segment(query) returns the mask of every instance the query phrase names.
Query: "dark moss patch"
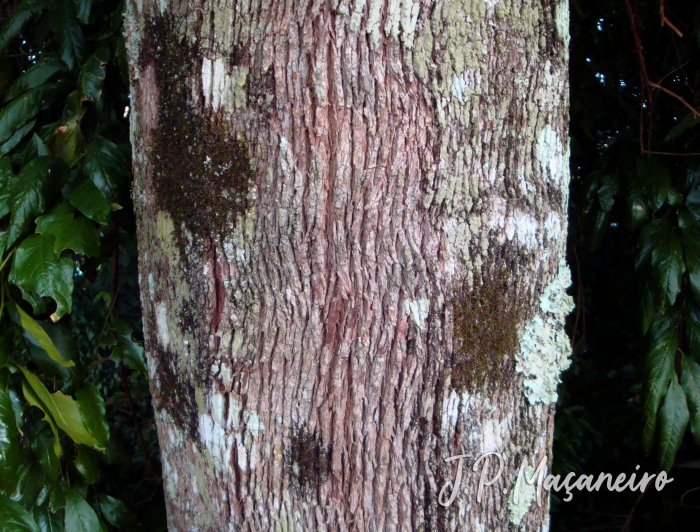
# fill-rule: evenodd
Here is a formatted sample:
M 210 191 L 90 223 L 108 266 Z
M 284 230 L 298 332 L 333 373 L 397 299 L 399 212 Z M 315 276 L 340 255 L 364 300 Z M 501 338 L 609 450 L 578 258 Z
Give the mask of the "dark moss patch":
M 306 495 L 319 488 L 320 484 L 326 480 L 330 471 L 330 465 L 331 451 L 330 447 L 323 446 L 320 438 L 316 432 L 312 433 L 302 427 L 294 429 L 289 443 L 285 463 L 286 472 L 292 479 L 293 488 L 301 495 Z
M 519 348 L 518 330 L 525 313 L 525 306 L 519 300 L 515 283 L 511 281 L 511 275 L 507 269 L 503 268 L 476 279 L 474 287 L 470 288 L 465 283 L 457 290 L 452 299 L 454 347 L 452 362 L 452 386 L 459 391 L 474 391 L 514 379 L 514 371 L 513 356 Z
M 190 79 L 191 74 L 201 72 L 202 56 L 196 47 L 180 39 L 174 18 L 166 16 L 148 18 L 141 55 L 142 67 L 150 66 L 154 68 L 159 97 L 156 128 L 153 132 L 152 148 L 150 154 L 157 208 L 169 213 L 173 217 L 178 236 L 183 223 L 192 235 L 194 246 L 201 245 L 214 235 L 220 234 L 248 208 L 247 192 L 252 175 L 248 145 L 242 134 L 234 131 L 226 118 L 205 109 L 203 96 L 197 101 L 192 101 L 191 88 L 198 79 Z M 187 243 L 183 237 L 179 235 L 178 242 L 182 252 Z
M 193 440 L 198 439 L 198 412 L 195 395 L 195 389 L 187 376 L 182 372 L 177 372 L 176 361 L 176 355 L 159 347 L 154 347 L 150 351 L 155 354 L 158 371 L 156 375 L 157 388 L 154 394 L 156 407 L 165 409 L 173 420 L 177 427 L 184 431 Z

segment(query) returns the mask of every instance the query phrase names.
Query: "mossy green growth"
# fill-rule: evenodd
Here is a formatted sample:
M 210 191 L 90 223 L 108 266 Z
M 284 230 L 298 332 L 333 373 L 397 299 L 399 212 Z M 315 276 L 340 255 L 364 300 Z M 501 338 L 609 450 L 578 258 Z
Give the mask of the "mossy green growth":
M 474 392 L 489 386 L 497 385 L 501 382 L 514 380 L 514 372 L 513 355 L 518 351 L 519 343 L 518 330 L 526 309 L 518 300 L 515 286 L 507 269 L 503 268 L 483 276 L 477 276 L 473 286 L 469 287 L 466 282 L 456 291 L 452 299 L 454 350 L 452 360 L 451 380 L 453 388 L 459 392 L 467 391 Z
M 197 101 L 192 101 L 191 88 L 195 80 L 190 79 L 193 74 L 201 73 L 202 56 L 197 47 L 181 37 L 174 18 L 169 16 L 152 17 L 147 20 L 140 58 L 143 70 L 149 65 L 154 68 L 158 93 L 157 124 L 153 132 L 150 156 L 157 208 L 168 212 L 174 221 L 179 246 L 182 252 L 187 243 L 181 231 L 183 226 L 191 233 L 193 244 L 198 245 L 227 230 L 239 214 L 243 215 L 248 207 L 248 190 L 252 175 L 248 144 L 243 134 L 235 131 L 227 118 L 206 108 L 203 96 Z

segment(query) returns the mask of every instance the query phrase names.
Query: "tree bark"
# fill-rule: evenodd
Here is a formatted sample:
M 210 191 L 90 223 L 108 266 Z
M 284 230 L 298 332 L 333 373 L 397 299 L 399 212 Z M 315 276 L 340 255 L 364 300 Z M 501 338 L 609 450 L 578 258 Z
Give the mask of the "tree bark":
M 140 283 L 146 345 L 171 530 L 357 531 L 547 530 L 548 496 L 539 506 L 528 491 L 513 501 L 515 475 L 522 459 L 550 461 L 558 372 L 567 365 L 568 343 L 562 331 L 564 317 L 571 309 L 564 258 L 568 193 L 568 4 L 552 0 L 192 0 L 129 0 L 125 19 L 130 69 L 135 208 L 138 222 Z M 479 475 L 470 468 L 478 457 L 493 450 L 507 457 L 503 475 L 476 500 Z M 439 492 L 456 474 L 455 455 L 466 455 L 459 494 L 448 507 Z

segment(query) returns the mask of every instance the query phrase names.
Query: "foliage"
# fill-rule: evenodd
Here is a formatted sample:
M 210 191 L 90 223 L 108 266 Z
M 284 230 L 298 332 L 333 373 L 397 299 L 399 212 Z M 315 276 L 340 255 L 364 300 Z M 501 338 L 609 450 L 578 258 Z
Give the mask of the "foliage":
M 674 468 L 676 494 L 644 494 L 645 505 L 638 505 L 637 494 L 579 494 L 577 510 L 555 506 L 554 529 L 567 530 L 596 526 L 630 530 L 680 529 L 679 520 L 689 509 L 698 478 L 686 464 L 700 453 L 692 440 L 700 444 L 699 372 L 700 368 L 700 127 L 700 47 L 700 6 L 694 1 L 643 2 L 620 0 L 572 2 L 571 97 L 572 166 L 569 259 L 574 268 L 578 310 L 570 323 L 575 345 L 572 368 L 564 381 L 555 430 L 555 469 L 596 474 L 602 471 L 632 472 L 639 463 L 644 471 Z
M 23 0 L 0 21 L 0 321 L 0 520 L 3 530 L 99 531 L 165 528 L 157 442 L 148 392 L 144 350 L 139 342 L 140 316 L 135 270 L 134 220 L 130 198 L 130 150 L 128 142 L 128 88 L 124 83 L 123 3 L 105 0 Z

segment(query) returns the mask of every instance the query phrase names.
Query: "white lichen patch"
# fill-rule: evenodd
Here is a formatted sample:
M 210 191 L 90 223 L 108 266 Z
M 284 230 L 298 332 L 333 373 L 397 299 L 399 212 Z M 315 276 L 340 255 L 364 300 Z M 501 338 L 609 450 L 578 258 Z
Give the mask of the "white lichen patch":
M 569 367 L 571 350 L 570 341 L 564 330 L 564 322 L 566 317 L 574 308 L 573 298 L 565 293 L 571 282 L 570 270 L 563 259 L 559 264 L 558 274 L 548 285 L 541 296 L 539 311 L 524 328 L 520 345 L 520 351 L 516 356 L 516 371 L 524 375 L 525 394 L 530 403 L 551 403 L 556 401 L 561 372 Z
M 216 110 L 221 108 L 232 111 L 245 105 L 247 97 L 245 87 L 249 71 L 248 67 L 235 66 L 230 68 L 229 74 L 226 60 L 222 57 L 217 56 L 212 59 L 205 57 L 202 62 L 202 89 L 206 104 Z
M 403 307 L 404 314 L 407 314 L 419 328 L 423 328 L 424 325 L 429 313 L 430 302 L 425 299 L 419 299 L 415 300 L 404 300 Z
M 557 6 L 555 14 L 555 22 L 558 37 L 568 46 L 570 37 L 569 22 L 569 2 L 565 0 L 560 2 Z
M 515 485 L 510 494 L 508 500 L 509 519 L 514 524 L 519 525 L 525 515 L 529 510 L 532 504 L 536 499 L 536 485 L 531 484 L 526 482 L 525 479 L 530 479 L 535 474 L 535 470 L 529 465 L 525 474 L 525 478 L 521 478 Z M 520 490 L 519 491 L 516 498 L 516 490 Z
M 457 423 L 460 403 L 460 397 L 455 390 L 451 390 L 450 394 L 443 406 L 442 423 L 442 430 L 447 431 L 455 428 Z
M 163 302 L 159 302 L 156 306 L 156 321 L 157 337 L 161 346 L 164 348 L 168 347 L 170 343 L 170 336 L 168 324 L 167 308 Z
M 568 165 L 567 151 L 564 146 L 561 139 L 555 130 L 548 124 L 543 127 L 538 136 L 536 148 L 536 153 L 543 176 L 553 182 L 557 187 L 561 187 L 564 175 L 565 164 Z

